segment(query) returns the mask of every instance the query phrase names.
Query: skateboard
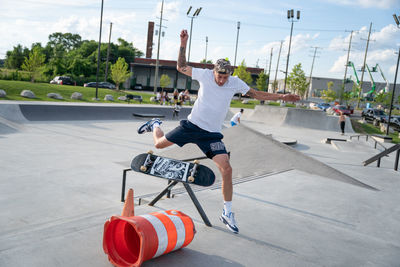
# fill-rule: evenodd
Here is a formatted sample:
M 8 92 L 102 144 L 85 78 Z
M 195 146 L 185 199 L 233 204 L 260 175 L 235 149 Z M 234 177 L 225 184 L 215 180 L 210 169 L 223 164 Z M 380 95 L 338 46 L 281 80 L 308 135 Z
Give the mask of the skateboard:
M 152 151 L 147 152 L 149 153 L 143 153 L 138 155 L 132 160 L 131 165 L 132 170 L 157 177 L 165 179 L 194 184 L 201 186 L 209 186 L 213 184 L 215 180 L 215 175 L 211 169 L 203 165 L 199 164 L 198 160 L 193 161 L 193 163 L 154 155 Z

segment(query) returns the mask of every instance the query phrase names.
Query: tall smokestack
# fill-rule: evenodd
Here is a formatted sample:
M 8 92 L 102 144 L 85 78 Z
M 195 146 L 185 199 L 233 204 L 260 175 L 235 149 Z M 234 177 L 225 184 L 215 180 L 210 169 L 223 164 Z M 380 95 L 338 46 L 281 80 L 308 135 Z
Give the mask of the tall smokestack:
M 151 58 L 152 56 L 153 41 L 154 27 L 154 22 L 150 21 L 149 20 L 148 27 L 147 45 L 146 48 L 146 58 Z

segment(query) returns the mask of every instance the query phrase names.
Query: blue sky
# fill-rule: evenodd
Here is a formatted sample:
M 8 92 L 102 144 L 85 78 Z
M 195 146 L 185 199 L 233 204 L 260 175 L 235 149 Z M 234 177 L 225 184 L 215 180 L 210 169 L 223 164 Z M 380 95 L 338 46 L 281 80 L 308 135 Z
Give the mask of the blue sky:
M 194 19 L 190 59 L 197 62 L 205 57 L 206 35 L 208 39 L 207 59 L 215 60 L 227 56 L 233 63 L 235 51 L 237 30 L 237 21 L 241 22 L 236 63 L 245 60 L 246 66 L 268 68 L 270 59 L 271 47 L 273 51 L 271 77 L 275 76 L 280 40 L 284 41 L 278 69 L 285 70 L 291 23 L 286 18 L 287 9 L 301 10 L 301 18 L 294 25 L 289 66 L 289 72 L 295 64 L 301 63 L 306 75 L 310 75 L 314 47 L 318 47 L 312 76 L 343 79 L 350 31 L 355 30 L 350 58 L 357 66 L 362 66 L 369 26 L 372 21 L 372 30 L 366 64 L 373 66 L 378 62 L 389 82 L 393 83 L 397 54 L 400 44 L 400 29 L 396 27 L 392 14 L 400 15 L 400 0 L 332 0 L 270 1 L 253 0 L 241 1 L 224 0 L 214 1 L 166 0 L 164 6 L 164 26 L 165 36 L 161 38 L 160 59 L 176 60 L 179 46 L 179 33 L 181 29 L 190 29 L 190 20 L 186 15 L 189 6 L 193 6 L 192 12 L 199 7 L 203 7 L 200 15 Z M 101 0 L 57 0 L 0 0 L 0 58 L 4 58 L 7 50 L 12 50 L 17 43 L 29 47 L 35 42 L 40 42 L 44 45 L 48 40 L 48 35 L 55 32 L 68 32 L 80 34 L 83 39 L 98 40 Z M 113 22 L 112 41 L 116 42 L 117 38 L 122 37 L 145 53 L 148 20 L 158 24 L 160 13 L 161 0 L 104 0 L 102 42 L 108 42 L 109 24 Z M 374 73 L 373 78 L 378 82 L 384 81 L 379 73 Z M 278 71 L 278 79 L 284 77 L 283 72 Z M 366 74 L 364 80 L 370 81 Z M 155 38 L 155 47 L 157 47 L 157 38 Z M 157 52 L 153 51 L 153 59 Z

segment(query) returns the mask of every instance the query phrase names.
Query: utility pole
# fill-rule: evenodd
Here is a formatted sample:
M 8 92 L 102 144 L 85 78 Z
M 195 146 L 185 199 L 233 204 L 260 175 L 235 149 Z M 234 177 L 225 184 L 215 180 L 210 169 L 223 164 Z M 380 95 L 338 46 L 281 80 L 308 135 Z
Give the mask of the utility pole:
M 277 65 L 275 75 L 273 86 L 274 87 L 273 89 L 273 93 L 275 93 L 275 88 L 277 80 L 277 74 L 279 70 L 279 64 L 281 52 L 283 41 L 283 39 L 280 43 L 280 47 L 277 61 Z
M 367 42 L 365 53 L 363 65 L 361 72 L 362 71 L 360 83 L 360 89 L 357 102 L 357 108 L 359 108 L 359 105 L 361 96 L 363 89 L 362 91 L 363 80 L 365 69 L 367 55 L 368 49 L 370 38 L 371 31 L 372 27 L 372 23 L 371 21 L 370 25 L 368 37 Z
M 270 79 L 271 66 L 273 53 L 273 48 L 271 48 L 270 58 L 269 63 L 268 73 L 267 86 L 266 90 L 268 93 L 268 90 Z
M 208 41 L 208 36 L 206 36 L 206 42 L 205 57 L 205 63 L 207 63 L 207 55 Z
M 95 100 L 98 100 L 98 89 L 99 77 L 100 61 L 100 54 L 101 42 L 102 24 L 103 12 L 103 8 L 104 0 L 102 0 L 101 7 L 100 25 L 99 37 L 98 48 L 97 66 L 96 77 L 96 87 Z
M 110 26 L 109 39 L 107 51 L 106 65 L 105 76 L 104 82 L 107 82 L 108 72 L 108 64 L 109 60 L 110 48 L 111 35 L 112 29 L 112 22 L 110 22 Z
M 320 47 L 311 47 L 314 48 L 314 52 L 312 64 L 311 68 L 309 81 L 310 81 L 309 89 L 306 93 L 305 96 L 307 100 L 308 96 L 309 92 L 311 92 L 312 86 L 312 75 L 315 59 L 317 51 L 317 49 Z
M 285 77 L 284 88 L 283 93 L 285 94 L 286 93 L 286 89 L 287 79 L 288 69 L 290 53 L 291 43 L 293 30 L 294 16 L 294 10 L 292 9 L 287 11 L 287 17 L 290 22 L 291 19 L 291 28 L 289 44 L 288 52 L 287 57 L 286 68 Z M 300 17 L 300 11 L 297 11 L 297 21 L 299 21 Z
M 161 32 L 162 24 L 163 10 L 164 0 L 162 0 L 161 11 L 160 21 L 159 24 L 158 41 L 157 56 L 156 60 L 156 64 L 154 80 L 154 89 L 153 91 L 155 95 L 157 92 L 157 82 L 158 78 L 159 64 L 159 58 L 160 42 Z
M 240 21 L 238 21 L 237 24 L 237 33 L 236 44 L 235 53 L 234 62 L 234 66 L 236 66 L 237 49 L 238 45 L 239 34 L 240 26 Z
M 352 36 L 354 31 L 352 29 L 350 33 L 350 38 L 348 50 L 347 55 L 345 67 L 345 71 L 343 83 L 339 101 L 341 105 L 342 104 L 342 100 L 345 89 L 346 81 L 347 71 L 349 59 L 350 52 L 351 50 Z

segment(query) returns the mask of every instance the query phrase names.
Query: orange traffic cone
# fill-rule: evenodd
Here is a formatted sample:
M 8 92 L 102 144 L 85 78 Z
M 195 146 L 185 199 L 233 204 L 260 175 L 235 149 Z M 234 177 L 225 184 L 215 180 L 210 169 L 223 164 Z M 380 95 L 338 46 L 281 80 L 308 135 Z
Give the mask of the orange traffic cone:
M 103 250 L 108 256 L 109 261 L 116 266 L 139 266 L 145 261 L 184 247 L 188 245 L 194 239 L 195 229 L 192 219 L 180 211 L 172 210 L 161 212 L 154 212 L 146 215 L 134 216 L 133 197 L 133 190 L 130 189 L 126 198 L 122 216 L 113 216 L 104 224 L 103 245 Z M 131 214 L 129 217 L 124 214 Z
M 122 213 L 121 215 L 127 217 L 135 216 L 134 215 L 134 204 L 133 189 L 129 189 L 128 192 L 127 196 L 125 200 L 125 202 Z

